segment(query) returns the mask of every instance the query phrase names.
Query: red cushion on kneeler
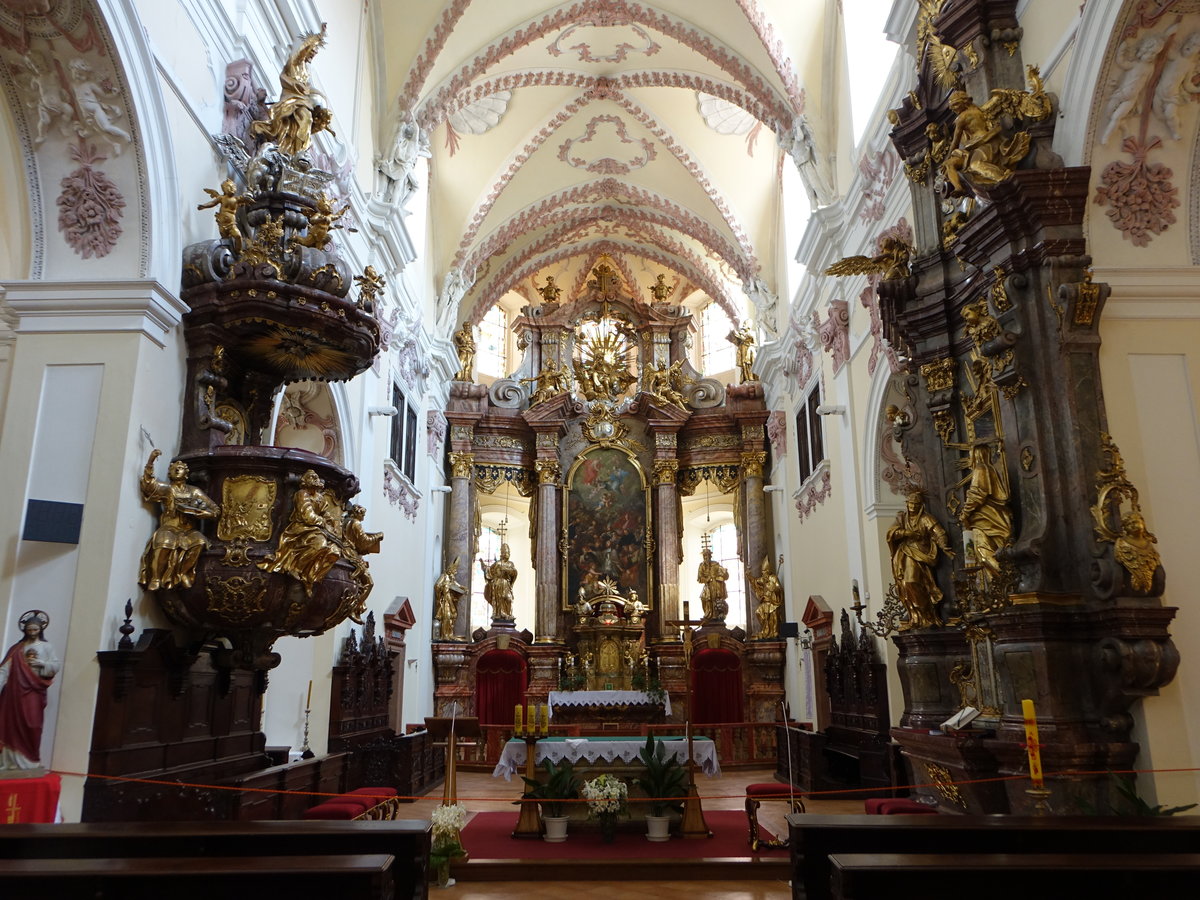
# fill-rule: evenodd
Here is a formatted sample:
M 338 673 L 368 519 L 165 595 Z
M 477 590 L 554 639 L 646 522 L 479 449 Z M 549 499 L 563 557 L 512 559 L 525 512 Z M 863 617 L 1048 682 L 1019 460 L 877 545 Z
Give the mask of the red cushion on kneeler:
M 356 803 L 326 802 L 305 810 L 302 815 L 302 819 L 329 819 L 348 820 L 356 818 L 366 809 L 360 804 Z
M 882 804 L 893 798 L 879 798 L 867 798 L 864 803 L 865 813 L 873 815 L 882 814 Z
M 785 785 L 778 783 L 754 783 L 746 786 L 745 792 L 748 797 L 756 799 L 768 799 L 787 800 L 794 792 Z
M 397 796 L 398 792 L 394 787 L 361 787 L 348 792 L 341 796 L 354 796 L 363 795 L 376 802 L 392 797 Z
M 896 799 L 883 799 L 880 805 L 879 813 L 884 815 L 903 814 L 937 814 L 938 810 L 934 807 L 907 799 L 900 798 Z

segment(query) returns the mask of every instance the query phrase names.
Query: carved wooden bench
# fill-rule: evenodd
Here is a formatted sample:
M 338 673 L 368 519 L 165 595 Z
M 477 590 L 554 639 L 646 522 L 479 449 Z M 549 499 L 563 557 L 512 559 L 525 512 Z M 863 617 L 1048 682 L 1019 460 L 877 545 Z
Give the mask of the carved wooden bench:
M 347 855 L 274 856 L 138 857 L 51 859 L 0 859 L 0 894 L 8 900 L 159 900 L 165 896 L 176 900 L 210 900 L 214 896 L 272 894 L 290 898 L 329 897 L 391 900 L 395 897 L 391 868 L 395 858 L 388 854 L 355 854 Z
M 1200 853 L 1180 854 L 1137 853 L 1073 854 L 1040 853 L 1026 854 L 870 854 L 840 853 L 829 856 L 832 867 L 831 889 L 834 900 L 871 900 L 882 897 L 927 897 L 944 888 L 970 896 L 974 900 L 1008 900 L 1019 896 L 1106 897 L 1151 896 L 1181 897 L 1193 893 L 1200 873 Z
M 389 870 L 395 900 L 425 900 L 430 850 L 430 823 L 426 820 L 357 821 L 291 821 L 273 820 L 253 822 L 124 822 L 5 825 L 0 832 L 0 860 L 143 859 L 168 857 L 197 859 L 202 865 L 204 859 L 226 857 L 287 857 L 294 858 L 383 854 L 395 858 Z M 8 893 L 0 888 L 0 896 L 9 897 Z
M 940 815 L 788 815 L 794 899 L 825 900 L 831 897 L 832 871 L 831 854 L 968 854 L 983 852 L 1029 854 L 1193 854 L 1200 846 L 1200 817 L 1047 817 Z

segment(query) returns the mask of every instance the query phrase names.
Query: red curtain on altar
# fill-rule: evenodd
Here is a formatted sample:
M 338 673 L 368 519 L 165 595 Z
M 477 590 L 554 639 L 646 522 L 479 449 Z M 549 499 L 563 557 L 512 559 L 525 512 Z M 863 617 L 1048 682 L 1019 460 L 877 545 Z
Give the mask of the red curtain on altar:
M 693 694 L 695 707 L 693 722 L 699 724 L 730 723 L 743 721 L 743 698 L 744 692 L 740 659 L 736 654 L 728 650 L 706 648 L 699 651 L 693 659 Z
M 481 656 L 476 668 L 476 710 L 481 724 L 513 724 L 516 705 L 523 704 L 527 680 L 527 670 L 524 658 L 514 650 L 503 650 L 495 649 Z

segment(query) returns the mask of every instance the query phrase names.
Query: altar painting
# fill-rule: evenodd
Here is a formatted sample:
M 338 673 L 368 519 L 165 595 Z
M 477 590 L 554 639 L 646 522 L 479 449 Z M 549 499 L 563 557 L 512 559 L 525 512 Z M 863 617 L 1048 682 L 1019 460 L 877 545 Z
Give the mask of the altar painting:
M 599 589 L 599 583 L 607 577 L 617 584 L 620 595 L 627 598 L 631 589 L 636 591 L 639 600 L 652 607 L 650 568 L 645 546 L 649 523 L 648 490 L 642 470 L 635 460 L 623 451 L 613 448 L 594 448 L 580 457 L 570 471 L 564 501 L 565 520 L 569 542 L 564 559 L 564 609 L 577 602 L 581 585 L 589 600 Z

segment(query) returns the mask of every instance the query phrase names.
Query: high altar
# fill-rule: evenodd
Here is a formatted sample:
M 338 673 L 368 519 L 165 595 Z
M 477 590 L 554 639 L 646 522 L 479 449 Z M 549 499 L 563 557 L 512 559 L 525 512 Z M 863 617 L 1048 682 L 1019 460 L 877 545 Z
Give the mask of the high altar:
M 689 617 L 681 602 L 682 498 L 703 486 L 733 496 L 740 555 L 748 570 L 771 556 L 763 475 L 768 449 L 763 388 L 755 381 L 726 386 L 695 371 L 688 360 L 689 335 L 695 329 L 690 312 L 661 298 L 642 299 L 624 288 L 615 269 L 602 259 L 578 297 L 560 303 L 560 289 L 547 285 L 539 305 L 527 307 L 513 326 L 525 355 L 518 372 L 487 387 L 463 379 L 453 382 L 446 414 L 451 487 L 444 541 L 448 577 L 438 601 L 442 638 L 434 643 L 438 714 L 447 714 L 454 703 L 487 724 L 512 723 L 513 703 L 545 703 L 551 691 L 648 691 L 653 700 L 615 710 L 600 703 L 557 708 L 555 721 L 609 728 L 688 719 L 688 669 L 678 627 L 667 623 Z M 784 644 L 778 636 L 777 616 L 762 613 L 749 579 L 746 588 L 751 633 L 725 625 L 725 604 L 712 605 L 696 632 L 696 664 L 719 659 L 721 675 L 743 702 L 742 720 L 771 722 L 783 693 Z M 507 544 L 491 569 L 449 562 L 476 559 L 480 497 L 503 488 L 529 500 L 531 560 L 509 560 Z M 511 611 L 511 581 L 517 576 L 534 581 L 536 605 L 534 628 L 518 630 Z M 469 633 L 467 595 L 478 578 L 486 578 L 492 626 Z M 470 375 L 470 358 L 464 357 L 460 379 Z M 698 713 L 707 700 L 703 690 L 695 698 Z

